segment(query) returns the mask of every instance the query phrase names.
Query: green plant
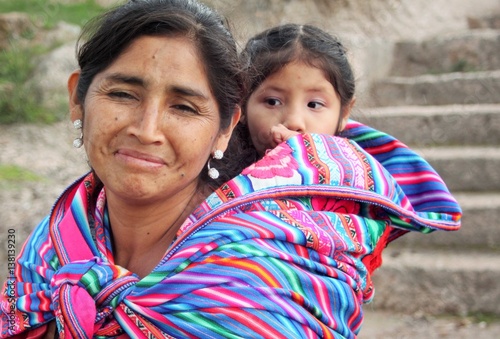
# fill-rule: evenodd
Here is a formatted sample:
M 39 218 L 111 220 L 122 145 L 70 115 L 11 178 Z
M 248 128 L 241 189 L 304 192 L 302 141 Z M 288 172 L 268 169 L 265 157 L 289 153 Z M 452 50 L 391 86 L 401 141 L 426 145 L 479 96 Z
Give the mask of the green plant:
M 469 316 L 471 317 L 473 322 L 478 323 L 482 323 L 489 324 L 493 323 L 498 322 L 498 316 L 492 313 L 474 313 Z
M 66 4 L 58 3 L 57 1 L 37 0 L 20 0 L 16 1 L 8 0 L 0 0 L 0 13 L 13 12 L 23 12 L 28 13 L 39 27 L 50 28 L 54 27 L 59 21 L 63 21 L 74 24 L 81 25 L 85 22 L 103 11 L 103 7 L 97 4 L 95 0 L 89 0 L 73 3 Z
M 38 181 L 43 180 L 43 178 L 34 173 L 20 167 L 13 165 L 0 165 L 0 182 L 13 182 L 34 181 Z
M 466 60 L 464 59 L 460 59 L 457 61 L 451 66 L 450 71 L 453 72 L 469 72 L 474 71 L 474 67 Z
M 36 98 L 29 93 L 33 93 L 26 83 L 32 73 L 34 66 L 32 62 L 33 56 L 40 55 L 44 50 L 39 47 L 26 47 L 12 46 L 12 49 L 0 52 L 0 124 L 8 124 L 22 122 L 41 122 L 48 123 L 56 121 L 58 119 L 38 104 Z

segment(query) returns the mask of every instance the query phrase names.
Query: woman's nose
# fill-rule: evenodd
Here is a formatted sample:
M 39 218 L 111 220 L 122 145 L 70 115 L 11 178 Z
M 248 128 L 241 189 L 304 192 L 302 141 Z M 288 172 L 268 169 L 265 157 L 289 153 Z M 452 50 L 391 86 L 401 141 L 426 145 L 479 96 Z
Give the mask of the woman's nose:
M 164 138 L 163 131 L 161 127 L 162 119 L 162 112 L 160 106 L 156 104 L 146 106 L 143 111 L 139 114 L 136 122 L 131 128 L 131 133 L 143 144 L 149 144 L 162 142 L 163 138 Z

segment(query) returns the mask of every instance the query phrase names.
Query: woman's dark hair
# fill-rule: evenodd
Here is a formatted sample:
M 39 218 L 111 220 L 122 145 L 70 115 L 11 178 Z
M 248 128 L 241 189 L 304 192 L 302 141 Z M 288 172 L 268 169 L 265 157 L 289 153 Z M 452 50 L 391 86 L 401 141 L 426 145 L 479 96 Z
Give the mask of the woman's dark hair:
M 133 41 L 142 36 L 187 36 L 195 43 L 206 71 L 211 89 L 218 104 L 220 119 L 220 131 L 229 127 L 235 109 L 240 105 L 245 84 L 238 56 L 236 44 L 222 17 L 210 8 L 194 0 L 131 0 L 125 4 L 112 9 L 90 22 L 85 26 L 79 39 L 77 57 L 81 72 L 77 89 L 78 100 L 83 103 L 89 87 L 95 76 L 110 66 Z M 206 171 L 202 171 L 201 179 L 213 187 L 218 185 L 228 178 L 238 174 L 241 170 L 238 154 L 227 154 L 235 147 L 229 147 L 223 160 L 213 160 L 211 165 L 219 170 L 222 175 L 216 182 L 209 178 Z M 239 142 L 234 137 L 231 142 Z
M 355 78 L 347 56 L 345 48 L 338 39 L 317 27 L 309 25 L 284 24 L 269 29 L 255 36 L 249 40 L 241 54 L 242 63 L 247 73 L 247 91 L 243 99 L 243 109 L 245 114 L 247 101 L 253 92 L 266 78 L 291 62 L 299 61 L 322 70 L 339 95 L 341 103 L 341 111 L 353 101 L 355 90 Z

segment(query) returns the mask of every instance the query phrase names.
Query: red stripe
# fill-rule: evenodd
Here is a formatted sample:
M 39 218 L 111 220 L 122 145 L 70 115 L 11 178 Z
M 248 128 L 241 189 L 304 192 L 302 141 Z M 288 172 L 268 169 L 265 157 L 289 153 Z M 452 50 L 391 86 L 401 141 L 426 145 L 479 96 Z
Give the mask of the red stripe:
M 402 148 L 407 149 L 401 142 L 397 140 L 393 140 L 393 141 L 374 147 L 368 147 L 364 148 L 365 151 L 372 155 L 385 153 L 393 150 L 397 148 Z

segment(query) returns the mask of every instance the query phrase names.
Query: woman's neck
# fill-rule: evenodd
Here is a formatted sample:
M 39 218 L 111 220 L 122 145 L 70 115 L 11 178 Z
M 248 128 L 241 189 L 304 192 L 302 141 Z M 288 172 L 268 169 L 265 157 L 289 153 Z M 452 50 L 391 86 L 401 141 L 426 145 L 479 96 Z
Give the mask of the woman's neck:
M 141 278 L 149 274 L 158 264 L 173 241 L 178 230 L 184 221 L 206 196 L 197 191 L 192 194 L 184 197 L 177 196 L 173 201 L 163 201 L 159 203 L 139 206 L 115 198 L 107 195 L 108 210 L 112 233 L 114 258 L 115 264 L 119 265 L 136 274 Z

